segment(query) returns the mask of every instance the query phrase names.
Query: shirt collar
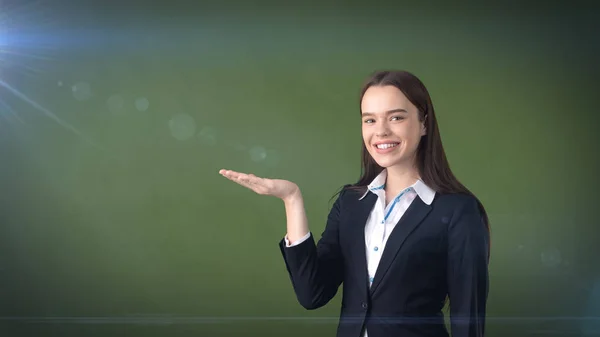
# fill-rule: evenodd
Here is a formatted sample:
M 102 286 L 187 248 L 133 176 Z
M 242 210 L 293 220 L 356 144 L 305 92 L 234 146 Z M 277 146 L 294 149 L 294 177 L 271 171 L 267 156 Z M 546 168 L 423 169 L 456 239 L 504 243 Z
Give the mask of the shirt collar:
M 414 184 L 409 187 L 413 189 L 423 202 L 430 206 L 435 196 L 435 191 L 428 186 L 419 178 Z M 361 200 L 370 192 L 377 194 L 375 191 L 381 190 L 385 188 L 385 184 L 387 176 L 387 170 L 384 169 L 381 173 L 376 176 L 371 183 L 367 187 L 367 191 L 358 199 Z

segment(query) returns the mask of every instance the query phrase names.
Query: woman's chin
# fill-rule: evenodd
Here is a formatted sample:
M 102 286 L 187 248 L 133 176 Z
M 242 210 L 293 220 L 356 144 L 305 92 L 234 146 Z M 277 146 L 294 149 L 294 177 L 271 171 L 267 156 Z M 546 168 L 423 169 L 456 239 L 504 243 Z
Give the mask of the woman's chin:
M 401 167 L 406 165 L 410 165 L 408 160 L 401 156 L 396 156 L 392 157 L 383 158 L 379 157 L 374 157 L 375 162 L 380 166 L 384 168 L 397 167 L 395 166 Z
M 383 159 L 378 159 L 380 160 L 375 160 L 378 165 L 384 168 L 388 168 L 394 166 L 398 164 L 398 162 L 397 160 Z

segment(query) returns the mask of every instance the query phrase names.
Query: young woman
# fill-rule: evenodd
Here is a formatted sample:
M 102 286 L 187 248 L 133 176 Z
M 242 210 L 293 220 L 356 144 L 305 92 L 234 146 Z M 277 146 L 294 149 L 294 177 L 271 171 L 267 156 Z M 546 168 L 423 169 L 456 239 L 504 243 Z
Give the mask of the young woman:
M 423 83 L 412 74 L 404 71 L 385 71 L 376 73 L 368 80 L 362 91 L 360 103 L 363 142 L 362 153 L 362 175 L 357 183 L 343 187 L 329 214 L 324 232 L 316 245 L 308 225 L 301 193 L 297 185 L 285 180 L 267 179 L 228 170 L 219 171 L 223 176 L 260 194 L 278 197 L 284 201 L 287 220 L 287 233 L 280 243 L 280 248 L 298 300 L 306 309 L 315 309 L 323 306 L 333 298 L 342 284 L 343 290 L 341 314 L 337 332 L 338 337 L 400 337 L 448 336 L 442 311 L 445 301 L 449 299 L 452 337 L 483 336 L 488 288 L 489 226 L 485 210 L 477 198 L 455 178 L 449 167 L 443 148 L 431 99 Z

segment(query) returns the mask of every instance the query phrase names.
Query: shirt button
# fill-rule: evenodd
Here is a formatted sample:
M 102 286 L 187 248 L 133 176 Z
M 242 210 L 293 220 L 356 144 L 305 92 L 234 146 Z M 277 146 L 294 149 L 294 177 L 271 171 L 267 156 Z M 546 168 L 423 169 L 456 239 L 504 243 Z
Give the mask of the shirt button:
M 381 224 L 384 224 L 385 221 L 383 220 L 382 219 Z
M 378 247 L 374 247 L 374 251 L 378 251 Z
M 363 309 L 367 309 L 368 308 L 368 304 L 364 302 L 363 301 L 361 305 Z

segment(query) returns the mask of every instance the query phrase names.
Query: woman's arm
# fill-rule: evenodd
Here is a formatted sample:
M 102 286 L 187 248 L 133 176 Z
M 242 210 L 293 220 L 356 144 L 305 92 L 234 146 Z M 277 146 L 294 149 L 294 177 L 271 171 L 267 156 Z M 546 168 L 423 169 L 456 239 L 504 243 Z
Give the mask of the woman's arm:
M 326 227 L 320 239 L 316 245 L 312 234 L 302 242 L 294 242 L 309 233 L 305 212 L 301 196 L 294 200 L 290 200 L 285 203 L 288 225 L 288 239 L 292 246 L 288 247 L 284 239 L 280 243 L 280 248 L 297 297 L 301 305 L 307 309 L 316 309 L 325 305 L 335 296 L 343 279 L 343 261 L 338 239 L 339 219 L 343 191 L 334 204 L 329 213 Z M 306 229 L 305 233 L 302 229 Z
M 488 250 L 489 234 L 483 222 L 475 198 L 469 196 L 455 214 L 449 225 L 448 232 L 448 292 L 450 303 L 451 329 L 453 337 L 484 337 L 486 306 L 489 284 L 488 275 Z
M 293 245 L 306 236 L 309 232 L 308 221 L 306 215 L 303 198 L 299 187 L 291 196 L 283 200 L 284 201 L 287 224 L 287 233 L 286 237 L 289 243 Z
M 327 225 L 317 246 L 309 230 L 303 199 L 300 190 L 296 184 L 286 180 L 261 178 L 251 174 L 246 174 L 229 170 L 220 170 L 219 173 L 228 179 L 248 188 L 261 195 L 270 195 L 283 200 L 285 206 L 287 223 L 287 232 L 286 239 L 281 240 L 280 247 L 299 302 L 307 309 L 315 309 L 328 303 L 335 295 L 343 277 L 343 262 L 338 241 L 339 214 L 341 207 L 341 200 L 344 192 L 341 192 L 329 214 Z M 292 243 L 290 248 L 285 241 Z

